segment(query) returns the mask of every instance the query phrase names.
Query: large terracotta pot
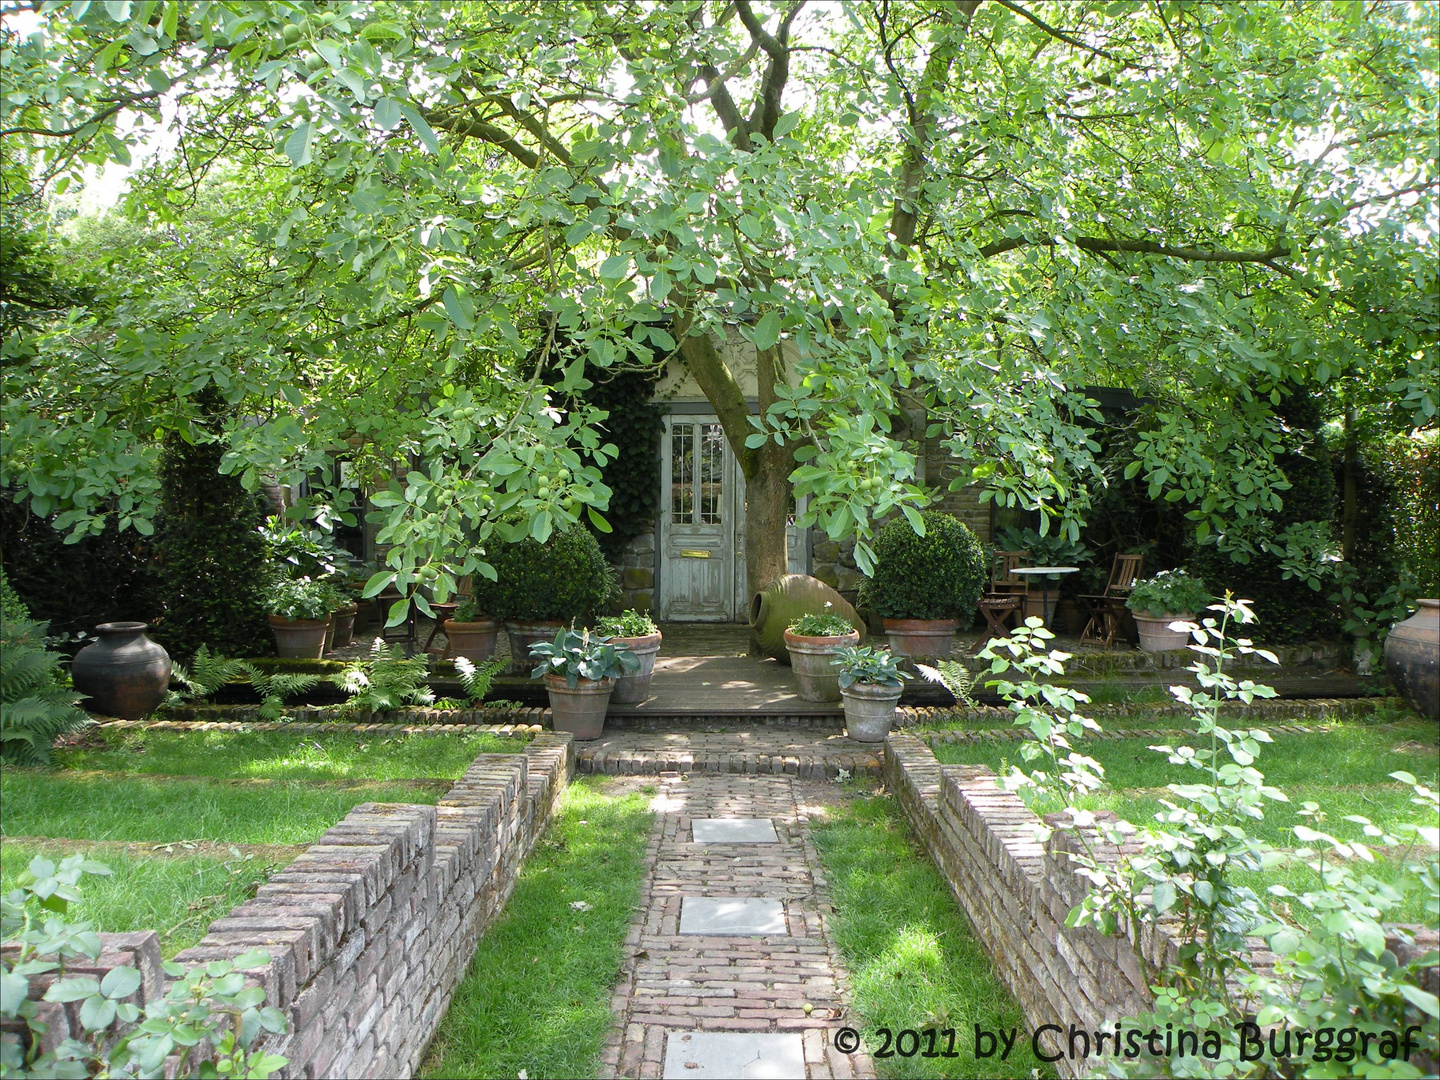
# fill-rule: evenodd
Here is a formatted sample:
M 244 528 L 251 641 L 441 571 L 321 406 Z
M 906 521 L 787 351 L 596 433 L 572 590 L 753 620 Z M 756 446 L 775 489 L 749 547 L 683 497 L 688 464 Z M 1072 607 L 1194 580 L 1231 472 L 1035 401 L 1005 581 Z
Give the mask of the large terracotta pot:
M 546 674 L 544 678 L 551 705 L 552 727 L 556 732 L 570 732 L 578 742 L 598 739 L 603 732 L 607 708 L 616 680 L 609 678 L 597 681 L 580 679 L 576 687 L 570 687 L 563 676 Z
M 857 630 L 845 635 L 823 636 L 803 636 L 786 630 L 783 636 L 799 686 L 798 695 L 803 702 L 840 702 L 839 671 L 830 663 L 840 650 L 859 644 L 860 636 Z
M 1132 612 L 1139 636 L 1140 647 L 1143 651 L 1152 652 L 1172 651 L 1186 648 L 1191 640 L 1189 632 L 1169 630 L 1169 624 L 1176 621 L 1194 621 L 1195 617 L 1193 613 L 1181 613 L 1156 616 Z
M 920 656 L 930 658 L 948 658 L 953 647 L 958 627 L 958 619 L 932 620 L 884 618 L 883 622 L 892 655 Z
M 783 637 L 787 629 L 796 619 L 806 614 L 836 614 L 850 621 L 864 641 L 866 628 L 853 606 L 831 587 L 810 575 L 785 575 L 768 588 L 753 595 L 750 610 L 750 622 L 763 653 L 788 664 L 791 660 Z
M 662 642 L 662 634 L 657 633 L 640 637 L 619 637 L 610 639 L 614 645 L 628 647 L 640 659 L 640 667 L 635 673 L 628 673 L 618 678 L 610 700 L 613 704 L 636 704 L 645 701 L 648 697 L 656 657 Z
M 114 622 L 97 625 L 96 630 L 100 640 L 82 649 L 72 662 L 71 673 L 75 689 L 89 697 L 87 707 L 102 714 L 137 721 L 154 710 L 164 698 L 172 670 L 171 660 L 166 650 L 145 635 L 148 624 L 141 622 Z
M 292 620 L 271 614 L 267 617 L 276 641 L 277 655 L 284 658 L 320 659 L 323 655 L 326 639 L 331 627 L 331 619 L 317 620 Z
M 1394 626 L 1387 637 L 1384 647 L 1384 660 L 1386 672 L 1403 698 L 1424 716 L 1433 721 L 1440 721 L 1440 599 L 1419 599 L 1416 614 Z
M 359 609 L 357 604 L 350 604 L 332 613 L 333 626 L 331 647 L 336 649 L 348 647 L 353 643 L 354 628 Z
M 553 641 L 558 631 L 568 626 L 567 622 L 559 620 L 524 621 L 507 619 L 503 622 L 508 635 L 513 664 L 524 666 L 534 663 L 530 656 L 530 646 L 543 641 Z
M 857 682 L 842 691 L 847 732 L 850 738 L 862 742 L 883 742 L 890 729 L 903 688 Z
M 465 622 L 446 620 L 442 625 L 449 644 L 449 654 L 453 657 L 464 657 L 479 665 L 489 661 L 493 656 L 501 623 L 496 620 L 484 619 Z

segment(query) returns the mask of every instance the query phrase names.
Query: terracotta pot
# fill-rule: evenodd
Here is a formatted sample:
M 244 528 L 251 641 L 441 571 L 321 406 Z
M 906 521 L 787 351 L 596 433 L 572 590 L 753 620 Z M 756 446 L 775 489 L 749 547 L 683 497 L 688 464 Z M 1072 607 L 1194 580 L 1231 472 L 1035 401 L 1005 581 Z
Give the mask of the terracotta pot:
M 640 637 L 619 637 L 611 639 L 612 644 L 626 646 L 640 659 L 640 667 L 636 672 L 626 674 L 618 678 L 610 700 L 613 704 L 636 704 L 647 700 L 656 657 L 662 642 L 662 634 L 657 633 Z
M 1060 598 L 1053 590 L 1047 601 L 1043 594 L 1035 595 L 1025 595 L 1025 617 L 1041 617 L 1047 627 L 1051 626 Z
M 783 636 L 799 686 L 798 695 L 803 702 L 840 702 L 839 671 L 830 663 L 840 650 L 858 644 L 860 637 L 858 630 L 845 635 L 821 636 L 802 636 L 786 630 Z
M 1385 669 L 1401 696 L 1422 715 L 1433 721 L 1440 722 L 1440 599 L 1419 599 L 1416 614 L 1394 626 L 1387 637 L 1384 647 Z
M 359 609 L 357 604 L 351 604 L 334 612 L 332 616 L 333 628 L 331 647 L 338 649 L 350 646 L 353 642 L 354 628 Z
M 533 664 L 530 654 L 530 646 L 542 641 L 553 641 L 558 630 L 568 627 L 568 622 L 559 620 L 524 621 L 507 619 L 503 622 L 508 635 L 513 664 L 524 666 Z
M 953 647 L 958 626 L 957 619 L 936 620 L 896 619 L 884 618 L 883 623 L 890 645 L 892 655 L 920 656 L 930 658 L 948 658 Z
M 272 614 L 267 617 L 276 641 L 277 655 L 283 658 L 321 659 L 326 639 L 331 626 L 331 619 L 317 620 L 290 620 Z
M 882 742 L 891 729 L 896 709 L 902 693 L 902 688 L 858 682 L 842 690 L 847 731 L 848 736 L 856 741 L 873 743 Z
M 148 624 L 141 622 L 113 622 L 95 626 L 99 641 L 83 648 L 72 661 L 71 672 L 75 689 L 89 697 L 85 707 L 102 714 L 138 721 L 154 710 L 164 698 L 172 670 L 171 660 L 166 650 L 145 635 Z
M 750 610 L 750 622 L 763 654 L 789 664 L 789 654 L 784 641 L 784 634 L 788 627 L 802 615 L 832 613 L 847 619 L 859 631 L 862 641 L 866 634 L 865 625 L 849 602 L 830 586 L 811 576 L 795 574 L 785 576 L 768 588 L 753 595 Z
M 493 657 L 501 624 L 498 620 L 485 619 L 466 622 L 444 620 L 443 629 L 449 643 L 449 654 L 453 657 L 463 656 L 479 666 Z
M 616 680 L 609 678 L 597 681 L 581 679 L 573 689 L 563 676 L 546 674 L 544 678 L 551 705 L 552 726 L 555 731 L 571 733 L 577 741 L 589 741 L 599 738 L 603 732 L 607 708 Z
M 1149 652 L 1159 652 L 1185 649 L 1191 640 L 1189 632 L 1169 630 L 1169 624 L 1176 621 L 1193 621 L 1195 617 L 1193 613 L 1181 613 L 1156 616 L 1132 612 L 1139 636 L 1140 649 Z

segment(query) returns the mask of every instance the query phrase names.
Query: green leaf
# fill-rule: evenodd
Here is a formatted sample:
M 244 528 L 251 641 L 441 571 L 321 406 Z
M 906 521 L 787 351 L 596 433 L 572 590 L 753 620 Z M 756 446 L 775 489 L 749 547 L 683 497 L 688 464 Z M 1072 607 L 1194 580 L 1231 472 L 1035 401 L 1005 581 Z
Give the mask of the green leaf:
M 374 106 L 374 119 L 377 126 L 386 131 L 394 130 L 401 123 L 402 117 L 400 106 L 393 98 L 383 97 Z
M 755 327 L 753 340 L 755 347 L 759 350 L 770 350 L 778 343 L 780 337 L 782 322 L 780 315 L 775 312 L 769 312 L 760 318 Z
M 802 117 L 799 112 L 791 112 L 783 115 L 776 121 L 773 132 L 775 138 L 779 139 L 789 134 L 796 126 Z
M 618 280 L 626 275 L 630 262 L 630 256 L 626 254 L 616 254 L 605 259 L 600 268 L 600 276 L 605 279 Z
M 426 149 L 432 153 L 437 153 L 439 149 L 438 139 L 434 131 L 418 110 L 408 103 L 400 102 L 399 107 L 402 114 L 421 140 Z
M 599 531 L 603 533 L 611 533 L 613 530 L 603 516 L 592 507 L 587 507 L 587 515 L 592 525 Z
M 1409 1001 L 1424 1012 L 1433 1017 L 1440 1018 L 1440 998 L 1418 987 L 1402 982 L 1399 986 L 1399 992 Z
M 128 967 L 117 967 L 108 972 L 100 984 L 100 993 L 110 999 L 121 999 L 130 995 L 141 985 L 142 976 L 136 969 Z
M 295 167 L 302 167 L 311 163 L 312 157 L 312 124 L 306 122 L 299 125 L 286 140 L 283 147 L 284 152 L 289 158 Z
M 471 331 L 474 327 L 473 307 L 457 286 L 451 286 L 446 289 L 442 299 L 443 305 L 447 315 L 455 326 L 464 331 Z

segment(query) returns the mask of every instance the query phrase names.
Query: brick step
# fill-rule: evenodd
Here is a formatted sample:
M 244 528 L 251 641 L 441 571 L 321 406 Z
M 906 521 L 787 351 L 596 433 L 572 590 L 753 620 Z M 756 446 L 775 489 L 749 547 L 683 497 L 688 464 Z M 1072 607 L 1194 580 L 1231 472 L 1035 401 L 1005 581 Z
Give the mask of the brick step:
M 609 729 L 599 740 L 576 743 L 577 768 L 580 773 L 614 775 L 706 774 L 787 775 L 807 779 L 834 780 L 843 769 L 852 776 L 879 777 L 881 769 L 882 744 L 863 744 L 837 734 L 823 737 L 808 729 L 768 729 L 762 730 L 702 730 L 674 731 L 665 735 Z

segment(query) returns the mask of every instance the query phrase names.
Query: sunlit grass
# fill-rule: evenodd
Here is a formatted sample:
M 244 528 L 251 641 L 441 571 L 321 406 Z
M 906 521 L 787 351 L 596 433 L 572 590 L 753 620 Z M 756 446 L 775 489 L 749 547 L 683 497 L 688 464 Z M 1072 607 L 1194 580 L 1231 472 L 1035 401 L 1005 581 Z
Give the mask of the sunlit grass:
M 112 876 L 86 875 L 81 882 L 82 900 L 70 907 L 66 918 L 88 921 L 108 933 L 156 929 L 160 936 L 163 955 L 167 958 L 201 940 L 210 922 L 251 896 L 271 868 L 264 859 L 239 856 L 227 859 L 198 856 L 172 858 L 138 857 L 116 852 L 85 852 L 90 857 L 111 867 Z M 75 850 L 74 845 L 59 849 L 55 845 L 7 842 L 0 849 L 0 892 L 13 889 L 17 877 L 37 854 L 57 861 Z
M 600 1050 L 611 1021 L 610 992 L 619 975 L 623 941 L 638 899 L 644 852 L 652 817 L 647 793 L 606 794 L 607 781 L 585 777 L 569 787 L 551 829 L 526 862 L 518 884 L 500 919 L 487 931 L 431 1045 L 420 1075 L 430 1077 L 586 1077 L 598 1075 Z M 580 900 L 591 906 L 580 912 L 570 906 Z
M 929 858 L 910 841 L 903 818 L 889 797 L 860 798 L 847 805 L 827 809 L 826 818 L 814 822 L 815 840 L 829 883 L 834 912 L 831 921 L 832 936 L 850 973 L 855 1009 L 869 1049 L 880 1048 L 879 1029 L 956 1029 L 958 1058 L 889 1057 L 875 1062 L 883 1077 L 992 1077 L 1027 1076 L 1037 1067 L 1045 1077 L 1054 1073 L 1030 1054 L 1028 1042 L 1022 1036 L 1007 1061 L 976 1060 L 970 1048 L 975 1024 L 993 1031 L 1025 1027 L 1024 1017 L 994 973 L 992 965 Z
M 133 730 L 99 732 L 82 746 L 56 751 L 55 764 L 63 769 L 219 777 L 259 777 L 302 780 L 357 779 L 458 778 L 479 753 L 522 752 L 527 740 L 502 738 L 485 732 L 461 735 L 392 735 L 339 731 L 321 735 L 283 731 L 212 731 L 176 732 Z

